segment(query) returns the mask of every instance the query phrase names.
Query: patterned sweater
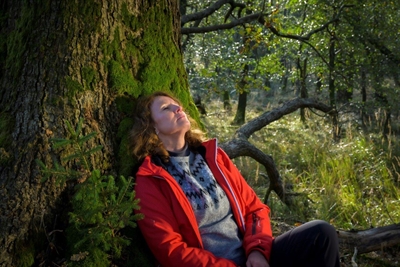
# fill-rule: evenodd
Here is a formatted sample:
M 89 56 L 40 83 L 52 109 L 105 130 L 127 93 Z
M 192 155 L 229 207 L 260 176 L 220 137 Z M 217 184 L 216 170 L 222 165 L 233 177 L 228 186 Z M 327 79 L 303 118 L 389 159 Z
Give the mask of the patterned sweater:
M 196 154 L 187 149 L 179 153 L 170 152 L 171 163 L 167 167 L 168 172 L 172 175 L 181 187 L 189 201 L 195 214 L 196 219 L 198 223 L 201 236 L 205 249 L 211 252 L 216 256 L 230 259 L 240 266 L 245 266 L 246 259 L 244 250 L 242 246 L 242 238 L 236 222 L 235 222 L 229 202 L 225 193 L 216 181 L 211 171 L 200 154 Z

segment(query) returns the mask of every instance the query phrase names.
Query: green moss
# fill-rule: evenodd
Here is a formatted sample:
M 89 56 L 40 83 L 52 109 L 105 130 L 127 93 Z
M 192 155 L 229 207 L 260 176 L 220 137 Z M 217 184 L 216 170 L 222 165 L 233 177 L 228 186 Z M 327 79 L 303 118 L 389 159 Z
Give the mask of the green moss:
M 98 79 L 97 71 L 90 67 L 83 67 L 81 71 L 83 80 L 84 80 L 84 89 L 88 89 L 92 90 L 94 89 Z
M 126 26 L 130 28 L 134 31 L 138 29 L 139 22 L 137 16 L 134 16 L 136 15 L 130 13 L 129 11 L 126 3 L 123 3 L 121 9 L 122 21 Z
M 17 248 L 16 250 L 18 254 L 18 258 L 17 265 L 19 267 L 28 267 L 33 266 L 35 259 L 35 253 L 36 255 L 34 244 L 32 243 L 27 244 L 29 245 L 23 244 L 25 245 L 17 244 Z
M 48 101 L 48 103 L 49 103 L 54 106 L 59 106 L 61 107 L 63 103 L 63 99 L 61 97 L 51 96 Z
M 83 85 L 69 76 L 65 76 L 64 79 L 65 84 L 66 88 L 65 95 L 70 100 L 72 100 L 77 94 L 86 90 L 93 90 L 95 87 L 98 79 L 98 75 L 96 71 L 92 68 L 88 67 L 82 67 L 81 71 L 81 75 L 83 80 Z M 56 104 L 56 101 L 52 101 L 53 104 Z
M 129 42 L 122 47 L 120 36 L 120 31 L 118 27 L 114 33 L 114 37 L 112 42 L 107 42 L 103 41 L 101 47 L 106 59 L 105 58 L 104 63 L 107 67 L 108 71 L 108 76 L 110 88 L 114 92 L 120 95 L 126 93 L 135 97 L 139 95 L 141 84 L 135 77 L 135 73 L 136 65 L 133 60 L 135 58 L 138 56 L 136 51 L 134 47 Z M 124 54 L 120 53 L 124 50 Z
M 74 80 L 69 76 L 66 76 L 64 80 L 65 81 L 66 89 L 66 96 L 71 100 L 78 92 L 82 92 L 84 91 L 84 87 L 78 82 Z
M 143 12 L 139 18 L 134 14 L 129 12 L 126 4 L 123 4 L 121 10 L 122 20 L 125 28 L 116 29 L 112 43 L 104 42 L 102 46 L 108 66 L 109 74 L 109 78 L 112 89 L 119 93 L 127 93 L 135 97 L 148 94 L 155 91 L 171 91 L 176 92 L 180 91 L 188 93 L 188 86 L 186 82 L 186 74 L 183 65 L 182 56 L 179 50 L 178 44 L 174 42 L 172 37 L 173 31 L 171 22 L 172 18 L 170 13 L 164 12 L 157 13 L 157 10 L 164 10 L 159 7 L 151 7 Z M 124 40 L 121 41 L 120 35 L 124 35 Z M 157 18 L 158 23 L 154 23 L 154 18 Z M 120 51 L 124 51 L 123 57 Z
M 6 43 L 7 55 L 5 62 L 5 68 L 10 70 L 10 74 L 11 73 L 16 77 L 20 76 L 20 73 L 23 65 L 24 55 L 27 49 L 27 45 L 29 44 L 29 35 L 32 31 L 32 28 L 34 24 L 34 14 L 35 10 L 27 5 L 28 4 L 23 4 L 20 17 L 16 22 L 15 28 L 7 37 Z
M 12 159 L 8 151 L 10 149 L 12 140 L 12 130 L 14 127 L 14 121 L 11 116 L 6 113 L 1 113 L 0 111 L 0 165 L 5 165 L 9 163 Z
M 110 60 L 108 68 L 109 72 L 110 83 L 111 89 L 120 94 L 126 93 L 131 94 L 135 94 L 135 92 L 140 91 L 139 87 L 140 83 L 134 79 L 131 72 L 128 70 L 124 69 L 123 65 L 119 63 L 120 62 L 114 60 Z
M 118 152 L 118 156 L 119 160 L 118 165 L 118 172 L 122 175 L 127 177 L 132 176 L 134 176 L 133 172 L 135 165 L 137 162 L 131 154 L 129 154 L 128 148 L 129 146 L 128 135 L 125 135 L 121 140 L 120 144 L 120 148 Z
M 119 171 L 120 175 L 127 176 L 125 177 L 132 176 L 132 171 L 135 164 L 135 161 L 132 155 L 128 152 L 129 146 L 129 132 L 132 127 L 134 123 L 134 121 L 132 118 L 126 117 L 121 122 L 118 128 L 117 139 L 118 137 L 119 143 L 118 159 Z
M 135 102 L 133 98 L 128 95 L 124 95 L 117 97 L 115 100 L 118 111 L 129 116 L 132 115 L 133 115 L 135 107 Z
M 35 229 L 29 239 L 30 240 L 21 240 L 16 242 L 15 247 L 14 253 L 17 255 L 16 260 L 17 258 L 16 266 L 21 267 L 26 267 L 35 266 L 35 259 L 39 253 L 45 251 L 43 250 L 49 249 L 52 245 L 47 238 L 47 235 L 43 228 Z
M 9 145 L 11 141 L 11 129 L 14 127 L 14 123 L 11 116 L 6 113 L 0 113 L 0 147 L 5 147 Z
M 4 32 L 0 31 L 0 73 L 2 72 L 1 69 L 3 69 L 5 65 L 5 61 L 7 53 L 7 45 L 6 47 L 7 41 L 7 36 Z M 0 29 L 5 29 L 6 27 L 6 22 L 8 18 L 8 14 L 4 12 L 6 11 L 4 10 L 0 10 Z
M 101 12 L 102 4 L 97 2 L 93 0 L 87 0 L 83 1 L 68 1 L 68 8 L 64 8 L 64 18 L 68 20 L 72 17 L 78 20 L 82 30 L 81 34 L 90 34 L 96 32 L 100 30 L 101 20 Z M 69 33 L 69 38 L 72 38 L 72 34 L 74 34 L 71 30 Z
M 124 136 L 129 132 L 132 127 L 134 123 L 134 119 L 127 117 L 120 122 L 117 135 L 118 138 L 122 138 Z
M 6 57 L 2 58 L 5 68 L 9 70 L 9 73 L 15 77 L 19 77 L 25 60 L 28 58 L 36 56 L 34 51 L 38 51 L 37 47 L 41 47 L 41 40 L 43 43 L 46 39 L 39 40 L 39 44 L 35 39 L 37 35 L 32 35 L 33 31 L 38 28 L 38 24 L 41 21 L 39 16 L 44 17 L 48 17 L 46 13 L 51 12 L 50 7 L 50 1 L 46 0 L 41 1 L 38 0 L 34 1 L 22 1 L 22 5 L 20 15 L 16 21 L 15 26 L 10 32 L 1 36 L 0 47 L 0 55 L 6 55 Z M 0 27 L 3 23 L 9 14 L 4 13 L 0 13 Z M 27 53 L 28 47 L 31 51 Z M 18 79 L 14 80 L 18 82 Z

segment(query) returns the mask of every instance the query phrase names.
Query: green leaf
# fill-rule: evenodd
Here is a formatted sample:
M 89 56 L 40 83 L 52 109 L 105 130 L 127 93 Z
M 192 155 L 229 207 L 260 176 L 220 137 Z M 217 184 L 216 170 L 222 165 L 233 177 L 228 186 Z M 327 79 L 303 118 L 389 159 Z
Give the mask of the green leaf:
M 81 116 L 80 118 L 77 125 L 75 132 L 76 136 L 79 136 L 81 132 L 83 123 L 83 119 Z
M 67 120 L 65 120 L 65 124 L 67 127 L 68 132 L 72 135 L 73 138 L 76 138 L 77 136 L 76 132 L 75 131 L 71 125 L 71 123 Z
M 71 145 L 73 142 L 73 140 L 64 139 L 58 138 L 53 138 L 55 139 L 51 139 L 51 140 L 53 143 L 52 147 L 55 149 L 57 149 L 61 147 L 66 147 L 64 146 Z
M 93 138 L 97 135 L 97 132 L 94 132 L 90 133 L 87 135 L 79 138 L 78 141 L 80 144 L 84 143 Z

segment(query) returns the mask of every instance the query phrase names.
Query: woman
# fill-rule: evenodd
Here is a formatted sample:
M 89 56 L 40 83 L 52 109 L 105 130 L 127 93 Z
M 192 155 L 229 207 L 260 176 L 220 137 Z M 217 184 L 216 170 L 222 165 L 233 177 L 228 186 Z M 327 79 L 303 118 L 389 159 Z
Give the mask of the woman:
M 162 266 L 185 266 L 189 267 L 206 266 L 278 267 L 301 266 L 339 266 L 338 242 L 334 228 L 322 220 L 310 222 L 274 239 L 272 235 L 269 214 L 269 207 L 261 202 L 229 158 L 218 146 L 215 139 L 204 141 L 203 134 L 196 126 L 195 122 L 185 114 L 179 101 L 172 96 L 163 92 L 157 92 L 138 101 L 136 122 L 131 135 L 133 153 L 141 163 L 136 175 L 136 196 L 140 201 L 140 213 L 144 214 L 144 219 L 137 222 L 153 254 Z

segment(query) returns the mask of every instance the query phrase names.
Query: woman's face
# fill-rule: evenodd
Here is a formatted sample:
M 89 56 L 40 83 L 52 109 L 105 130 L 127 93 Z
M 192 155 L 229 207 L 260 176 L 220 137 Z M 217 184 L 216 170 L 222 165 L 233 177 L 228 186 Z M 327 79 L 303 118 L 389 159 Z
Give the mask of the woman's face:
M 170 98 L 166 96 L 157 96 L 154 100 L 150 107 L 152 118 L 154 122 L 154 126 L 158 135 L 161 140 L 164 138 L 177 137 L 177 138 L 184 137 L 185 133 L 190 129 L 190 123 L 185 113 L 182 108 L 177 102 Z

